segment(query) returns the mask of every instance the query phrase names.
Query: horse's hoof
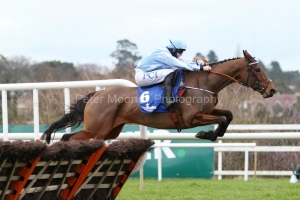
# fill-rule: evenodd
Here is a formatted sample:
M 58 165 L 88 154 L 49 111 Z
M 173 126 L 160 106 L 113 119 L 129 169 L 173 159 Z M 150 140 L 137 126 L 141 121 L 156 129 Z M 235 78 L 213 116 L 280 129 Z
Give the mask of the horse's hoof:
M 203 131 L 198 132 L 195 136 L 196 138 L 203 139 L 206 133 Z

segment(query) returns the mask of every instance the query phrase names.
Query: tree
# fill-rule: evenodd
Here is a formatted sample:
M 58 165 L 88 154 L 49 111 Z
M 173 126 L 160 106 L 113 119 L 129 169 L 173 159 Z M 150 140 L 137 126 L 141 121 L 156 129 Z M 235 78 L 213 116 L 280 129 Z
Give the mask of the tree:
M 28 66 L 29 68 L 29 60 L 23 57 L 5 58 L 4 56 L 0 55 L 0 83 L 3 84 L 14 83 L 27 82 L 30 80 L 28 76 L 30 72 Z M 17 102 L 19 97 L 23 95 L 24 91 L 7 91 L 8 116 L 10 122 L 14 123 L 14 119 L 18 116 L 17 109 Z M 2 113 L 2 108 L 0 108 L 0 112 Z M 2 99 L 2 97 L 0 100 L 1 104 Z
M 258 60 L 259 65 L 260 65 L 264 72 L 266 72 L 267 75 L 269 75 L 269 71 L 261 60 Z
M 283 73 L 279 64 L 277 61 L 272 61 L 271 64 L 270 64 L 272 68 L 271 67 L 270 74 L 270 78 L 275 80 L 279 80 L 281 79 L 282 81 L 283 77 Z
M 213 63 L 218 62 L 218 58 L 213 50 L 210 50 L 207 56 L 208 60 L 209 63 Z
M 269 74 L 271 79 L 273 80 L 275 87 L 276 85 L 276 91 L 277 89 L 278 93 L 292 93 L 290 89 L 288 87 L 287 80 L 285 79 L 285 75 L 282 71 L 280 65 L 277 61 L 272 61 L 270 65 L 272 67 Z
M 125 77 L 131 79 L 133 78 L 133 70 L 137 63 L 136 62 L 142 58 L 138 56 L 137 45 L 133 43 L 126 39 L 123 40 L 121 40 L 117 41 L 117 48 L 110 56 L 116 59 L 117 61 L 116 67 L 114 71 L 114 74 L 119 77 Z
M 202 58 L 206 59 L 205 56 L 204 56 L 200 53 L 199 52 L 197 53 L 196 54 L 193 60 L 194 62 L 196 59 L 197 58 Z
M 31 74 L 32 79 L 36 81 L 37 82 L 42 82 L 63 81 L 71 81 L 78 80 L 79 77 L 78 72 L 72 63 L 57 61 L 47 61 L 39 63 L 38 63 L 31 66 L 32 73 Z

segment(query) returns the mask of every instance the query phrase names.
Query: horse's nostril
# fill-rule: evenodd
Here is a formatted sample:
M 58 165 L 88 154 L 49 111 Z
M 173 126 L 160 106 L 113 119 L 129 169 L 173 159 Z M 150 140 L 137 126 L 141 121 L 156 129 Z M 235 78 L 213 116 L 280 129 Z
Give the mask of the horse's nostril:
M 276 90 L 275 89 L 271 89 L 270 91 L 270 95 L 273 96 L 276 92 Z

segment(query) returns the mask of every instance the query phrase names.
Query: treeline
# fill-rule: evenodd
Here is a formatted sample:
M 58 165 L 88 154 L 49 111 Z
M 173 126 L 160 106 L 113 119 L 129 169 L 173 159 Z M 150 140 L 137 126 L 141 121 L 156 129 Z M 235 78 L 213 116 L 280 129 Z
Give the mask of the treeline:
M 76 66 L 72 63 L 56 61 L 33 62 L 24 57 L 19 57 L 7 58 L 0 54 L 0 81 L 2 84 L 9 83 L 43 82 L 56 81 L 66 81 L 87 80 L 98 79 L 121 78 L 134 81 L 134 69 L 141 57 L 139 54 L 137 45 L 126 39 L 117 41 L 116 50 L 109 55 L 116 60 L 115 66 L 101 66 L 94 64 L 81 64 Z M 259 61 L 260 65 L 272 80 L 276 86 L 277 92 L 283 94 L 292 94 L 300 91 L 300 76 L 299 71 L 293 71 L 283 72 L 278 61 L 273 61 L 267 65 L 260 60 Z M 197 57 L 204 57 L 211 63 L 219 61 L 215 52 L 211 49 L 206 56 L 198 52 L 193 59 Z

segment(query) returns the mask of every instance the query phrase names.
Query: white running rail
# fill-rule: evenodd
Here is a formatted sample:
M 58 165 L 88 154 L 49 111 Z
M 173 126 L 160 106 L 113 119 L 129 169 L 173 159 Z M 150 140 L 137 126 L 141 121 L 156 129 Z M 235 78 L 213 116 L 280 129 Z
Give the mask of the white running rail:
M 24 83 L 4 84 L 0 84 L 0 88 L 2 91 L 2 103 L 3 133 L 2 137 L 4 141 L 9 140 L 8 133 L 8 121 L 7 98 L 7 91 L 29 90 L 33 90 L 33 110 L 34 118 L 33 122 L 34 130 L 33 136 L 34 140 L 39 139 L 40 135 L 39 130 L 39 107 L 38 90 L 59 89 L 64 89 L 64 95 L 65 99 L 66 111 L 67 113 L 67 106 L 70 105 L 70 93 L 69 88 L 88 88 L 95 87 L 97 91 L 101 87 L 109 87 L 120 86 L 133 87 L 137 87 L 135 84 L 127 80 L 121 79 L 110 79 L 108 80 L 104 80 L 82 81 L 56 82 L 52 82 L 30 83 Z M 70 129 L 67 129 L 66 132 L 70 132 Z M 140 137 L 146 137 L 145 135 Z

